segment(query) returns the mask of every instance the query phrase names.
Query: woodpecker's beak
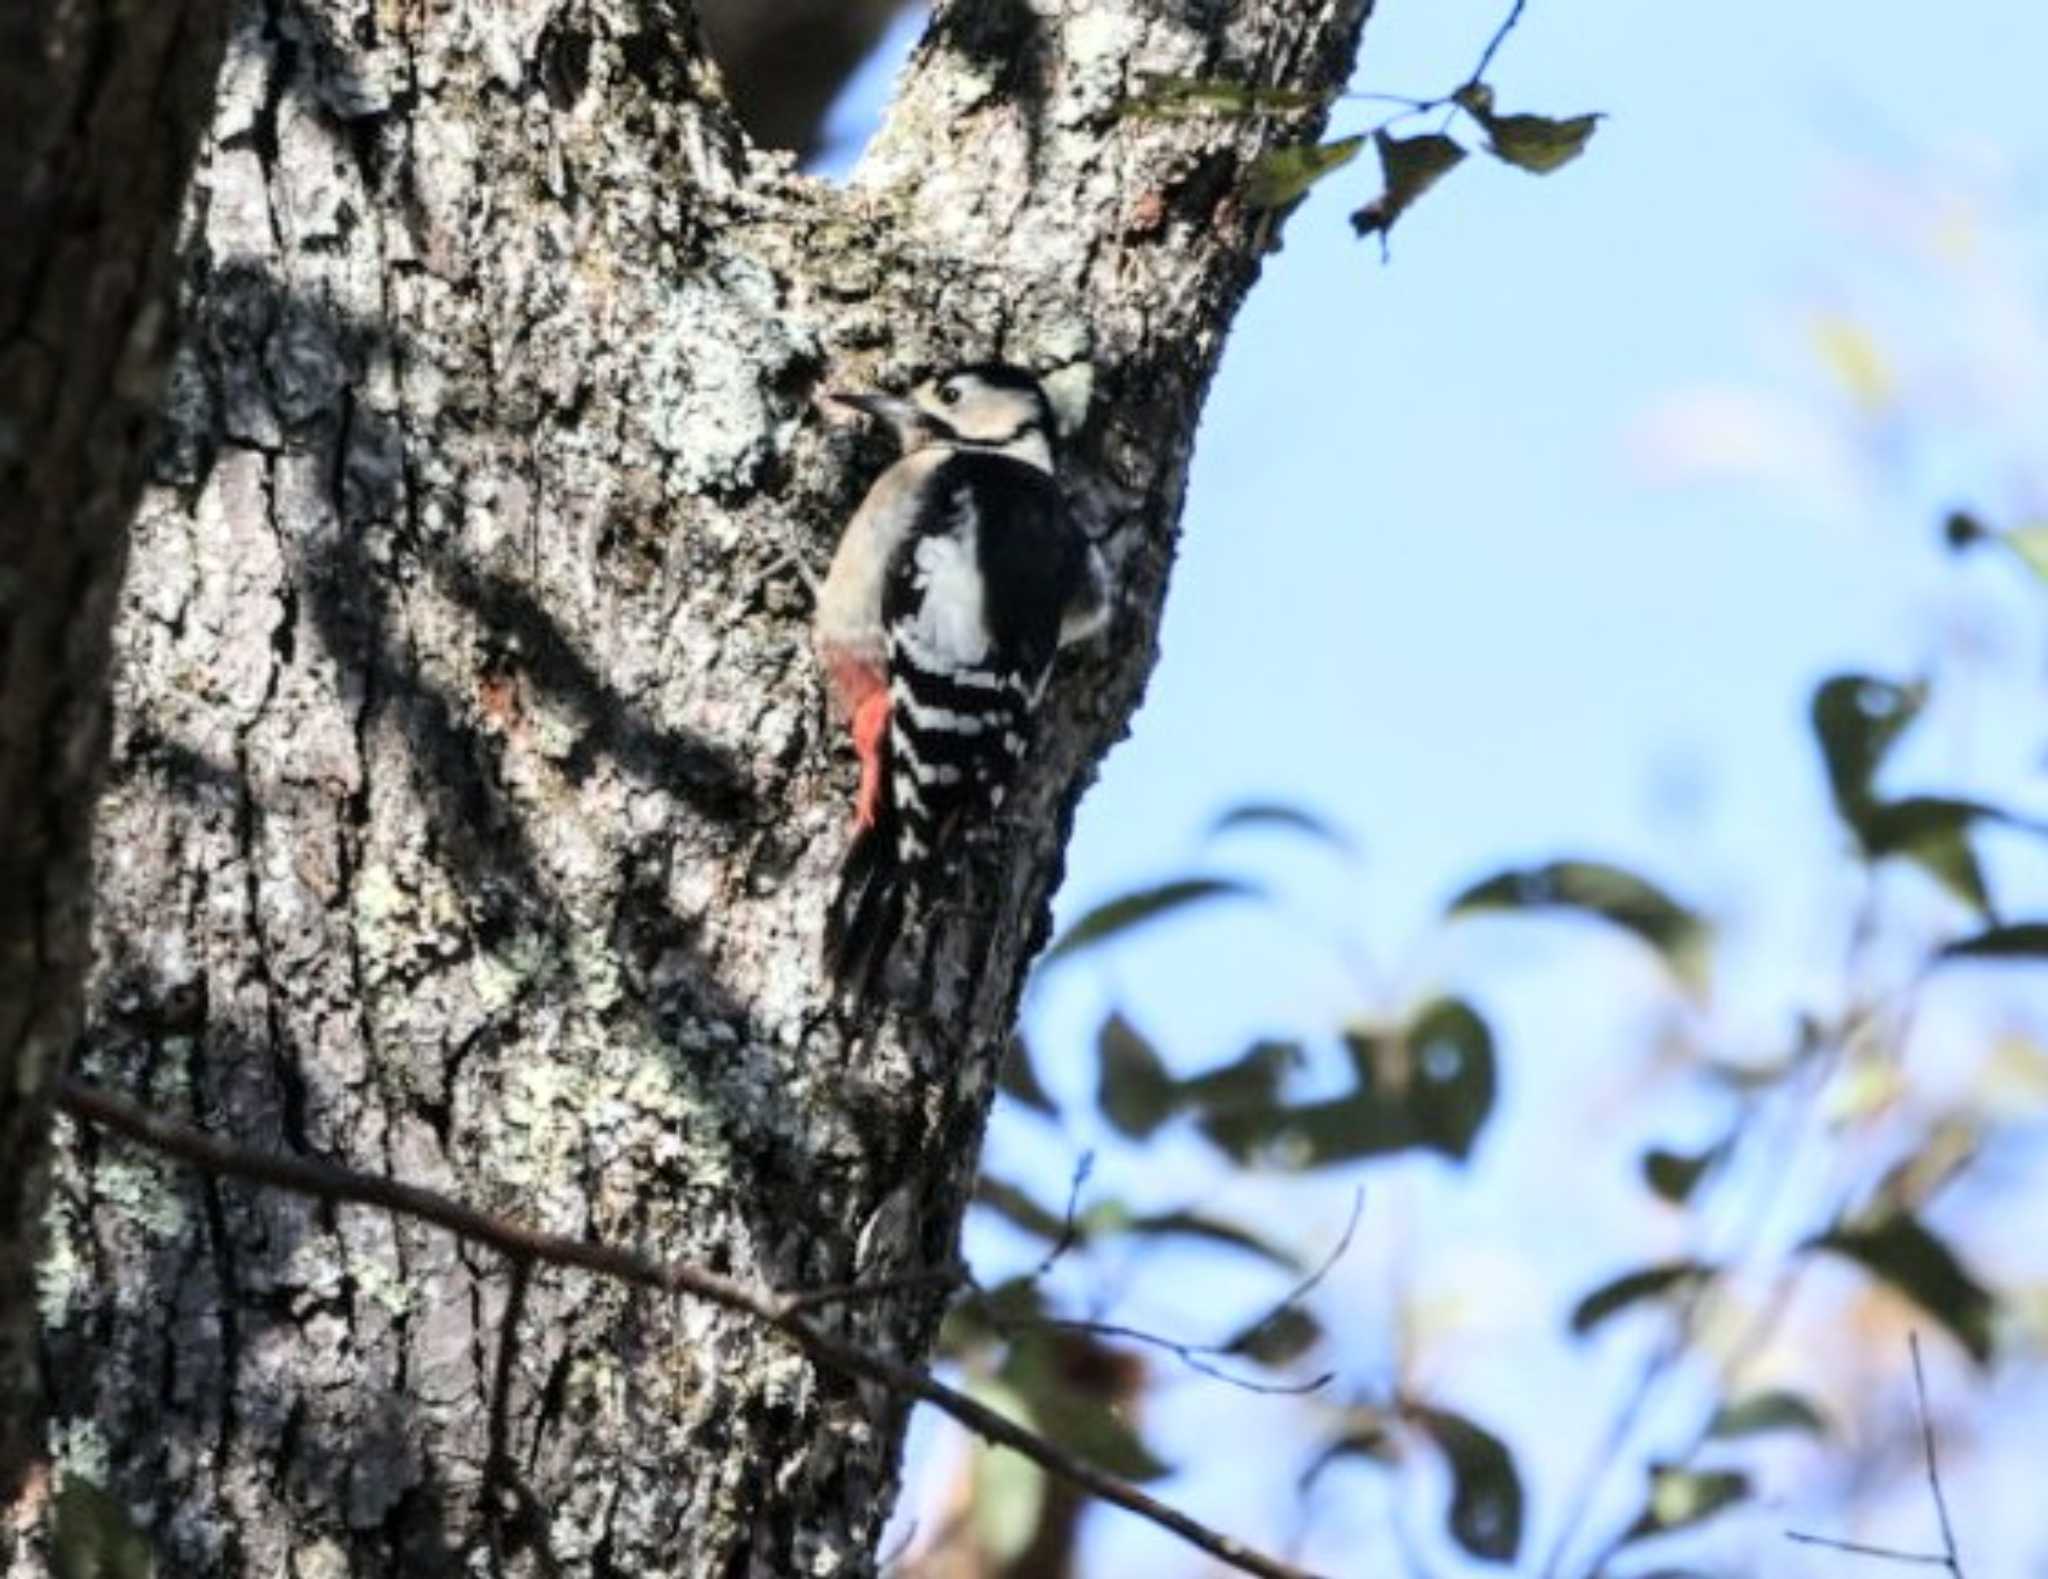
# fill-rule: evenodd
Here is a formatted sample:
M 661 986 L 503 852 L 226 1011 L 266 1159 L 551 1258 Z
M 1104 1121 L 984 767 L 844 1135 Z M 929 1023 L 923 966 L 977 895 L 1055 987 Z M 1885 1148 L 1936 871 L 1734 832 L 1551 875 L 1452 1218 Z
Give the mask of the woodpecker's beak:
M 883 394 L 830 392 L 826 397 L 832 403 L 886 423 L 906 450 L 916 447 L 933 436 L 935 429 L 930 417 L 910 400 Z

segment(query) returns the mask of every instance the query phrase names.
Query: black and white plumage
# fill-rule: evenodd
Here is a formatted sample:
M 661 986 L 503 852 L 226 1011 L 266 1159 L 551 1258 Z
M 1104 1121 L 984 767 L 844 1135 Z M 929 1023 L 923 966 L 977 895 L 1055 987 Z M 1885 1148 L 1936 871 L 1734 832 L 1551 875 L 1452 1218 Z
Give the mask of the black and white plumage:
M 1107 617 L 1107 586 L 1101 558 L 1066 510 L 1054 472 L 1061 426 L 1052 396 L 1033 375 L 1000 364 L 963 368 L 921 386 L 908 401 L 876 396 L 836 397 L 893 425 L 906 454 L 879 478 L 846 530 L 820 594 L 815 641 L 854 736 L 863 769 L 855 836 L 827 916 L 824 958 L 833 978 L 862 999 L 901 930 L 911 898 L 944 882 L 968 838 L 994 817 L 1032 744 L 1032 721 L 1061 645 L 1096 631 Z

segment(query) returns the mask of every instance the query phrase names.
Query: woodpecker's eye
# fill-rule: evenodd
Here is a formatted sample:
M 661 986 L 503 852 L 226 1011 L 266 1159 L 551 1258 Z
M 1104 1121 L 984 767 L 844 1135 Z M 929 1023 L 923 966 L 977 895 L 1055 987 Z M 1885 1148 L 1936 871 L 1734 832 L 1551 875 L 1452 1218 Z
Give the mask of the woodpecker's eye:
M 955 384 L 949 383 L 942 386 L 939 391 L 939 398 L 943 404 L 950 407 L 957 405 L 961 398 L 960 388 Z

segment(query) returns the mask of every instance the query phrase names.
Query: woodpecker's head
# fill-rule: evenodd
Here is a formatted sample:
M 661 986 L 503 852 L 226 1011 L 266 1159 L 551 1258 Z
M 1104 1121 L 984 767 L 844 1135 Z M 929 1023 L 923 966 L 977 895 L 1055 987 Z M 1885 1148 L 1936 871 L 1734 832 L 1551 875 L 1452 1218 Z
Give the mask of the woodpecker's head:
M 1008 364 L 986 363 L 956 368 L 918 385 L 907 398 L 873 394 L 833 394 L 831 400 L 889 423 L 906 454 L 927 447 L 977 448 L 1000 453 L 1051 471 L 1060 441 L 1079 424 L 1067 421 L 1051 387 L 1030 372 Z

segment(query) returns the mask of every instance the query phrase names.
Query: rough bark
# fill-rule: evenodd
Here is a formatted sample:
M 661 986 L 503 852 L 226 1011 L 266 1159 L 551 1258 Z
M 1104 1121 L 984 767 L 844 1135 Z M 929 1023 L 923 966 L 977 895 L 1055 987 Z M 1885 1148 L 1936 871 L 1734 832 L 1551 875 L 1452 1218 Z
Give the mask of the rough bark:
M 1022 972 L 1040 938 L 1074 796 L 1129 717 L 1148 671 L 1201 393 L 1270 227 L 1240 201 L 1249 160 L 1300 124 L 1120 117 L 1142 70 L 1333 88 L 1350 67 L 1362 0 L 960 0 L 941 9 L 852 188 L 834 191 L 749 148 L 725 109 L 686 10 L 623 0 L 419 7 L 354 0 L 249 0 L 240 7 L 193 202 L 184 336 L 123 616 L 87 1074 L 249 1144 L 333 1157 L 448 1190 L 555 1232 L 588 1233 L 786 1287 L 883 1276 L 950 1257 Z M 503 1268 L 415 1225 L 189 1179 L 85 1136 L 65 1155 L 44 1288 L 62 1460 L 123 1496 L 179 1576 L 422 1575 L 471 1571 L 485 1547 L 479 1492 Z M 817 927 L 847 824 L 852 764 L 825 715 L 792 554 L 817 567 L 882 452 L 818 415 L 816 393 L 993 354 L 1042 367 L 1086 355 L 1100 382 L 1074 488 L 1116 563 L 1123 595 L 1109 641 L 1061 670 L 1034 770 L 1002 835 L 888 986 L 889 1014 L 859 1026 L 826 1000 L 816 969 Z M 507 1401 L 511 1443 L 561 1573 L 736 1578 L 865 1573 L 894 1489 L 902 1409 L 820 1373 L 743 1320 L 565 1275 L 536 1279 Z M 908 1295 L 841 1313 L 850 1331 L 911 1358 L 928 1351 L 936 1299 Z
M 89 942 L 91 808 L 104 755 L 107 646 L 130 518 L 142 484 L 144 439 L 170 343 L 170 289 L 178 208 L 219 54 L 220 9 L 212 0 L 17 0 L 0 15 L 0 1160 L 0 1510 L 11 1504 L 42 1452 L 33 1271 L 42 1235 L 51 1085 L 78 1033 Z M 14 1526 L 0 1511 L 0 1556 Z

